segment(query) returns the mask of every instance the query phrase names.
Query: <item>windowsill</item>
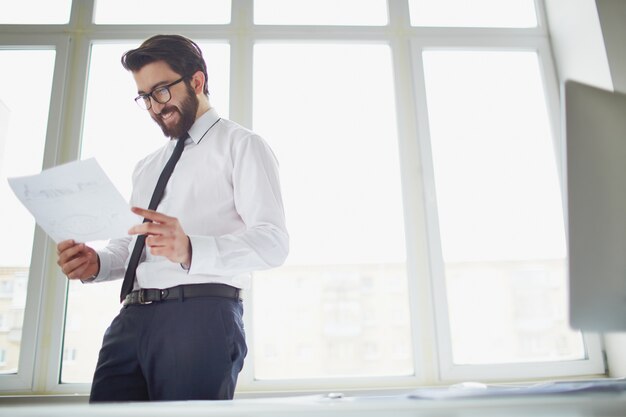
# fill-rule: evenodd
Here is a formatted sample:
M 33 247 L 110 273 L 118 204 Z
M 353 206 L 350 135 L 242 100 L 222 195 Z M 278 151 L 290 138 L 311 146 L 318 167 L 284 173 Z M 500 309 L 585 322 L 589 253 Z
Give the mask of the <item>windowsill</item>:
M 89 394 L 53 394 L 12 394 L 0 395 L 0 406 L 10 405 L 43 404 L 73 404 L 88 403 L 89 398 Z M 244 400 L 299 397 L 305 396 L 328 395 L 333 390 L 301 390 L 303 391 L 278 392 L 248 392 L 236 393 L 235 399 L 240 400 Z M 341 390 L 342 395 L 353 397 L 395 396 L 408 395 L 413 389 L 409 388 L 405 389 L 348 390 Z
M 330 388 L 292 390 L 258 391 L 251 390 L 235 393 L 235 400 L 248 400 L 281 399 L 301 397 L 308 397 L 336 395 L 346 398 L 405 397 L 417 389 L 450 386 L 454 383 L 443 383 L 439 385 L 429 385 L 399 388 L 387 388 L 335 389 Z M 64 393 L 34 394 L 23 393 L 21 394 L 0 394 L 0 407 L 8 405 L 75 404 L 88 403 L 89 394 L 85 393 L 63 394 Z M 512 385 L 516 386 L 523 385 L 530 385 L 556 381 L 565 382 L 587 381 L 593 379 L 600 379 L 607 378 L 606 374 L 576 377 L 518 381 L 502 383 L 486 383 L 490 385 L 499 385 L 503 386 Z M 571 398 L 579 395 L 572 393 L 566 395 Z M 622 395 L 626 400 L 626 392 Z
M 68 415 L 85 417 L 92 416 L 113 415 L 117 417 L 168 416 L 183 412 L 185 416 L 227 416 L 254 415 L 258 417 L 274 417 L 278 415 L 293 415 L 356 416 L 386 417 L 392 415 L 399 417 L 438 415 L 456 415 L 460 413 L 465 417 L 482 417 L 487 414 L 494 417 L 509 417 L 511 413 L 538 417 L 594 415 L 622 415 L 626 405 L 626 393 L 611 395 L 599 394 L 545 395 L 522 397 L 439 400 L 415 400 L 403 395 L 378 396 L 370 398 L 355 396 L 332 398 L 321 396 L 276 397 L 251 399 L 238 398 L 233 401 L 205 401 L 142 403 L 113 403 L 93 405 L 87 404 L 87 396 L 32 396 L 17 402 L 0 401 L 3 415 L 19 415 L 23 417 L 38 417 L 44 414 L 51 417 L 64 417 Z
M 53 404 L 75 404 L 88 403 L 89 395 L 87 394 L 21 394 L 13 395 L 0 395 L 0 406 L 17 405 Z

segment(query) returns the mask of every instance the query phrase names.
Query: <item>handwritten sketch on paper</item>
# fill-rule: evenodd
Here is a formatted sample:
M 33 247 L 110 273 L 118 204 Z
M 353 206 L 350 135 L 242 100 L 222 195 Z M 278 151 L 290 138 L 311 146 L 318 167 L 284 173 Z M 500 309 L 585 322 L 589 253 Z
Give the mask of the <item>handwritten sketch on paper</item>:
M 130 207 L 94 158 L 85 160 L 73 162 L 42 171 L 40 174 L 22 177 L 8 178 L 9 184 L 20 201 L 34 216 L 38 225 L 57 243 L 67 239 L 73 239 L 80 242 L 86 242 L 126 236 L 129 227 L 142 221 L 130 211 Z

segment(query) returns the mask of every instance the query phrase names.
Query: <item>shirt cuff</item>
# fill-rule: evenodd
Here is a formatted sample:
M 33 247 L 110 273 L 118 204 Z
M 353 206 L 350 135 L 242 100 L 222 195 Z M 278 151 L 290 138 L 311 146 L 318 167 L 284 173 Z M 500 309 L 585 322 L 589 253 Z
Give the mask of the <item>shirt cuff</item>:
M 190 257 L 189 265 L 186 265 L 182 263 L 179 263 L 179 264 L 184 271 L 189 271 L 193 258 L 193 248 L 190 237 L 188 235 L 189 253 L 189 259 Z
M 217 252 L 217 246 L 215 238 L 210 236 L 189 236 L 189 238 L 193 253 L 190 267 L 188 271 L 189 274 L 205 274 L 215 269 L 216 256 Z
M 87 283 L 97 281 L 102 281 L 106 279 L 110 275 L 111 269 L 111 264 L 112 260 L 111 258 L 111 254 L 105 251 L 97 251 L 98 260 L 99 264 L 99 270 L 97 274 L 93 277 L 91 277 L 82 282 Z
M 82 279 L 80 280 L 82 284 L 93 282 L 97 277 L 100 270 L 100 257 L 97 255 L 96 254 L 97 258 L 98 268 L 98 272 L 92 276 L 85 279 Z

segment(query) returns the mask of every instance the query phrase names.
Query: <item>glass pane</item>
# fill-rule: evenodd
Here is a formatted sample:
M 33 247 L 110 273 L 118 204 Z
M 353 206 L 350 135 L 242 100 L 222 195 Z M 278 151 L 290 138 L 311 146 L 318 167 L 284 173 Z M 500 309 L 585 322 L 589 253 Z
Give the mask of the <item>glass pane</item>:
M 131 178 L 135 164 L 152 151 L 165 144 L 166 139 L 159 128 L 152 120 L 147 111 L 140 109 L 133 100 L 137 93 L 137 88 L 132 75 L 121 66 L 120 57 L 124 52 L 137 46 L 141 40 L 126 44 L 97 44 L 92 46 L 81 155 L 83 159 L 95 157 L 125 198 L 130 197 L 132 187 Z M 103 334 L 120 307 L 118 299 L 121 281 L 85 285 L 79 282 L 70 282 L 69 289 L 61 382 L 91 382 Z M 199 43 L 208 66 L 209 79 L 208 83 L 211 103 L 223 117 L 228 117 L 229 95 L 229 45 L 222 43 Z M 107 242 L 91 242 L 92 247 L 100 247 Z
M 65 24 L 69 22 L 72 0 L 30 0 L 10 1 L 6 0 L 2 2 L 0 17 L 0 24 Z
M 0 228 L 4 238 L 0 240 L 0 373 L 13 373 L 17 371 L 18 365 L 27 286 L 35 225 L 34 218 L 14 195 L 7 182 L 8 177 L 36 174 L 41 171 L 45 143 L 55 58 L 55 51 L 46 50 L 0 51 L 0 67 L 3 75 L 0 79 L 0 198 L 3 214 L 0 218 Z M 29 77 L 25 83 L 24 69 L 37 68 L 37 77 Z
M 388 21 L 386 0 L 254 0 L 254 23 L 259 24 L 290 25 L 365 25 L 369 26 L 386 25 Z
M 464 0 L 409 0 L 411 24 L 415 26 L 444 27 L 473 27 L 520 28 L 537 27 L 537 20 L 534 0 L 474 0 L 470 1 Z
M 253 280 L 254 372 L 257 379 L 304 378 L 348 376 L 408 375 L 413 373 L 406 272 L 406 257 L 391 56 L 387 45 L 305 44 L 258 44 L 254 52 L 254 129 L 268 141 L 277 155 L 281 168 L 281 180 L 291 242 L 290 255 L 284 267 L 256 274 Z
M 565 237 L 561 195 L 554 149 L 537 53 L 531 52 L 474 51 L 428 51 L 423 54 L 438 213 L 448 301 L 454 363 L 460 364 L 479 364 L 577 359 L 585 357 L 581 334 L 570 331 L 567 323 Z
M 95 0 L 94 19 L 95 24 L 226 24 L 230 22 L 231 10 L 231 0 L 178 0 L 174 3 L 164 0 L 151 0 L 147 2 L 143 0 Z

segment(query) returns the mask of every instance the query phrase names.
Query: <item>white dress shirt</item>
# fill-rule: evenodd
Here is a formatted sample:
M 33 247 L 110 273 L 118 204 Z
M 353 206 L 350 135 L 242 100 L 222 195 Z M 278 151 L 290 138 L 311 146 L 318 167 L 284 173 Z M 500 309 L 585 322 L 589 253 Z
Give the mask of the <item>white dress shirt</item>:
M 249 288 L 252 271 L 281 266 L 288 253 L 289 239 L 286 227 L 276 158 L 267 144 L 260 136 L 229 120 L 220 119 L 216 111 L 211 109 L 196 120 L 189 132 L 182 155 L 170 178 L 157 211 L 177 218 L 191 242 L 192 258 L 190 269 L 185 271 L 180 265 L 160 256 L 154 256 L 146 249 L 138 266 L 134 288 L 167 288 L 182 284 L 205 283 L 222 283 L 241 288 Z M 130 204 L 147 209 L 158 178 L 174 149 L 175 141 L 171 139 L 167 144 L 138 163 L 133 174 L 133 189 Z M 99 251 L 100 270 L 94 282 L 123 278 L 137 236 L 112 240 L 106 248 Z

